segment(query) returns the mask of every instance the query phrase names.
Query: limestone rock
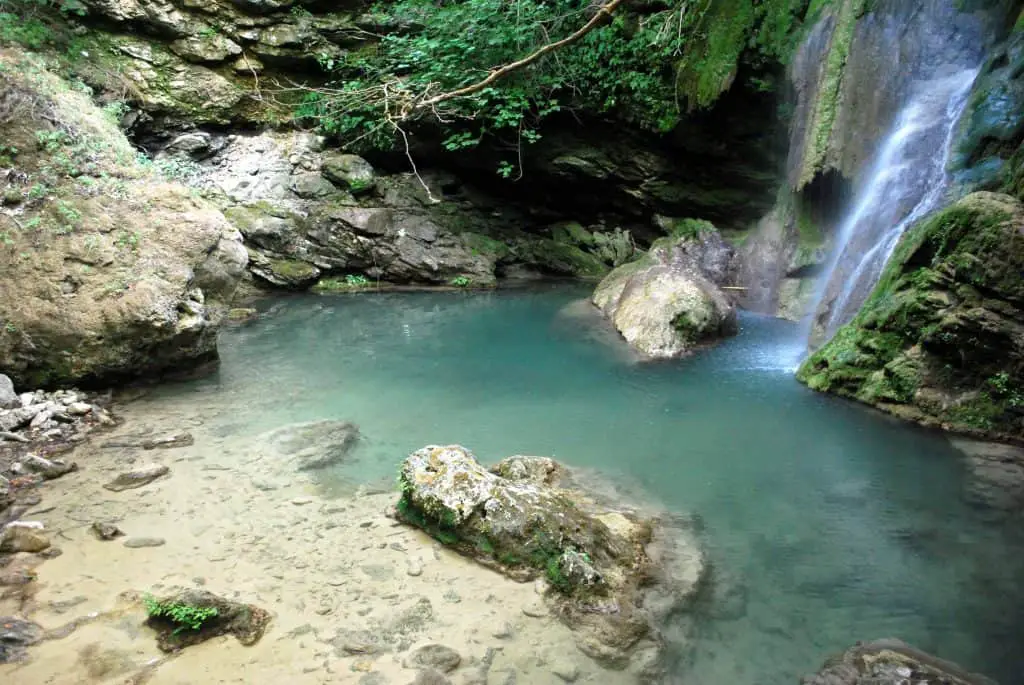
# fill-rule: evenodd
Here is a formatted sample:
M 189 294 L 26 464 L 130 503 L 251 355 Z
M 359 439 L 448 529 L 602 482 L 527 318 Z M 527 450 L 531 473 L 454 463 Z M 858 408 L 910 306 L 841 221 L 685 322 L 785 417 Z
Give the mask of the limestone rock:
M 886 639 L 858 644 L 840 655 L 829 659 L 818 673 L 801 679 L 801 685 L 902 685 L 909 683 L 928 685 L 996 685 L 993 681 L 981 675 L 968 673 L 953 663 L 947 662 L 923 652 L 895 639 Z
M 586 492 L 562 487 L 559 475 L 565 472 L 548 459 L 515 457 L 489 471 L 481 466 L 467 449 L 459 446 L 428 446 L 411 454 L 399 470 L 402 495 L 395 512 L 401 520 L 420 527 L 454 549 L 521 581 L 544 576 L 550 589 L 544 598 L 577 635 L 577 644 L 586 654 L 611 667 L 645 671 L 654 668 L 645 654 L 655 653 L 658 664 L 663 646 L 658 627 L 671 614 L 684 610 L 692 600 L 705 572 L 703 555 L 689 535 L 655 526 L 655 522 L 629 510 L 600 506 Z M 548 614 L 544 607 L 527 615 Z
M 357 445 L 360 439 L 359 427 L 350 422 L 331 420 L 322 420 L 285 426 L 265 434 L 259 442 L 275 455 L 275 460 L 284 459 L 291 467 L 298 471 L 321 469 L 342 463 Z
M 325 177 L 342 187 L 347 189 L 355 194 L 369 191 L 373 188 L 375 181 L 375 173 L 371 164 L 357 155 L 328 153 L 324 155 L 322 163 L 322 172 Z
M 426 669 L 433 669 L 445 673 L 449 673 L 455 670 L 460 664 L 462 659 L 458 652 L 446 646 L 438 644 L 430 644 L 418 648 L 409 655 L 403 664 L 405 668 Z
M 22 525 L 8 524 L 0 533 L 0 551 L 5 553 L 26 552 L 34 553 L 43 551 L 50 547 L 50 542 L 47 537 L 36 529 Z
M 149 464 L 125 473 L 120 474 L 112 481 L 102 486 L 106 489 L 116 492 L 142 487 L 169 473 L 170 469 L 166 465 L 156 464 Z
M 70 472 L 77 470 L 77 463 L 67 463 L 61 460 L 51 460 L 32 454 L 28 454 L 22 460 L 22 465 L 30 471 L 42 475 L 45 479 L 50 480 L 58 478 Z
M 14 616 L 0 616 L 0 664 L 11 663 L 21 661 L 27 657 L 27 647 L 37 642 L 42 638 L 43 630 L 39 625 Z
M 148 439 L 142 441 L 140 446 L 145 450 L 160 449 L 169 449 L 190 446 L 194 444 L 194 437 L 189 433 L 181 432 Z
M 982 437 L 1020 441 L 1024 436 L 1024 291 L 1024 204 L 1009 196 L 991 193 L 976 193 L 907 229 L 875 288 L 856 317 L 803 363 L 796 376 L 811 388 L 850 397 L 908 419 Z
M 108 541 L 124 535 L 124 534 L 115 524 L 104 522 L 95 522 L 91 525 L 91 529 L 98 539 L 105 541 Z
M 594 303 L 633 347 L 651 358 L 675 357 L 688 353 L 698 346 L 738 332 L 735 307 L 719 288 L 731 276 L 733 252 L 715 231 L 706 231 L 698 235 L 664 239 L 655 243 L 648 254 L 637 261 L 618 267 L 599 284 L 592 297 Z
M 226 634 L 234 635 L 244 646 L 253 645 L 261 639 L 271 619 L 267 611 L 254 605 L 231 601 L 204 590 L 189 589 L 157 600 L 160 605 L 177 604 L 209 610 L 216 612 L 203 622 L 199 630 L 183 629 L 168 616 L 150 614 L 147 624 L 157 630 L 157 646 L 164 652 L 172 652 Z
M 13 383 L 10 378 L 0 373 L 0 410 L 21 408 L 21 402 L 17 393 L 15 393 Z

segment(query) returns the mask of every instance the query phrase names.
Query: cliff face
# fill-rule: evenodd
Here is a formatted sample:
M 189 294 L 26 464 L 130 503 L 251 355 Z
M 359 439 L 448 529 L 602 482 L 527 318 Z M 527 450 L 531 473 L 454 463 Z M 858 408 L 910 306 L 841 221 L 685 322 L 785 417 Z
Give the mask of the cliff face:
M 802 42 L 788 71 L 796 102 L 791 122 L 786 180 L 775 209 L 764 218 L 744 249 L 744 285 L 749 288 L 744 304 L 753 309 L 798 318 L 806 314 L 815 290 L 814 281 L 825 262 L 838 224 L 854 193 L 864 183 L 869 163 L 910 92 L 918 83 L 943 76 L 955 70 L 979 65 L 1009 29 L 1020 3 L 1000 0 L 959 4 L 948 0 L 916 0 L 912 2 L 845 0 L 828 5 Z

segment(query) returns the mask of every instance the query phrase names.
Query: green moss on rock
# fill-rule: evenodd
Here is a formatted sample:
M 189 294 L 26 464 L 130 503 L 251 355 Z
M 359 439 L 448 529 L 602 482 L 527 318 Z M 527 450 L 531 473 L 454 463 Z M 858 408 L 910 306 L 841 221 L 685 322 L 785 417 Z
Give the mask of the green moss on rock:
M 810 388 L 842 395 L 929 423 L 956 430 L 1017 438 L 1024 437 L 1024 414 L 1017 405 L 1020 398 L 1004 389 L 1024 386 L 1024 206 L 1007 195 L 976 193 L 912 227 L 900 242 L 879 283 L 855 319 L 803 363 L 796 376 Z

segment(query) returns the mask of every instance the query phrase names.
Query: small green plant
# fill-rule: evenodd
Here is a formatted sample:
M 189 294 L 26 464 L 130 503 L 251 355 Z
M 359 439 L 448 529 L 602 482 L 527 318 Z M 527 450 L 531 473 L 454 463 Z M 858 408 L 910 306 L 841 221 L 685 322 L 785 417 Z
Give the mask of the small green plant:
M 6 322 L 4 327 L 7 332 L 12 334 L 17 332 L 17 326 L 12 322 Z
M 345 276 L 345 283 L 350 287 L 364 287 L 369 285 L 371 281 L 361 274 L 350 274 Z
M 187 630 L 198 631 L 210 619 L 217 616 L 219 612 L 215 607 L 201 607 L 175 602 L 161 602 L 150 595 L 146 595 L 143 600 L 149 618 L 165 618 L 177 626 L 172 634 L 176 635 Z
M 58 233 L 68 233 L 73 231 L 82 218 L 81 213 L 72 206 L 62 200 L 58 200 L 55 206 L 61 225 Z
M 14 165 L 14 161 L 19 152 L 18 148 L 12 145 L 0 144 L 0 166 L 9 167 Z
M 103 106 L 102 110 L 105 116 L 116 124 L 120 123 L 122 119 L 129 109 L 128 105 L 123 101 L 118 100 L 107 103 Z
M 450 284 L 455 287 L 464 288 L 468 287 L 471 283 L 471 281 L 468 277 L 464 276 L 458 276 L 451 279 Z
M 292 17 L 298 20 L 308 19 L 313 16 L 311 12 L 305 8 L 297 6 L 291 8 L 290 13 Z
M 126 231 L 122 231 L 118 236 L 115 242 L 118 248 L 136 250 L 139 244 L 141 239 L 139 232 L 135 231 L 130 233 Z

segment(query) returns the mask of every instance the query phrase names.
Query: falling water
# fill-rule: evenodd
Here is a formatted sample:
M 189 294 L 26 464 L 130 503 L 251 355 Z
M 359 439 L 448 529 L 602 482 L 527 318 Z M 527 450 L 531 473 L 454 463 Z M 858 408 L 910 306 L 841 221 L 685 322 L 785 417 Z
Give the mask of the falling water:
M 831 337 L 839 327 L 851 319 L 866 299 L 906 228 L 936 208 L 948 187 L 946 168 L 957 122 L 965 106 L 978 69 L 968 69 L 921 83 L 898 116 L 892 130 L 881 147 L 851 210 L 840 226 L 835 249 L 821 281 L 820 290 L 809 324 L 808 338 L 813 346 Z

